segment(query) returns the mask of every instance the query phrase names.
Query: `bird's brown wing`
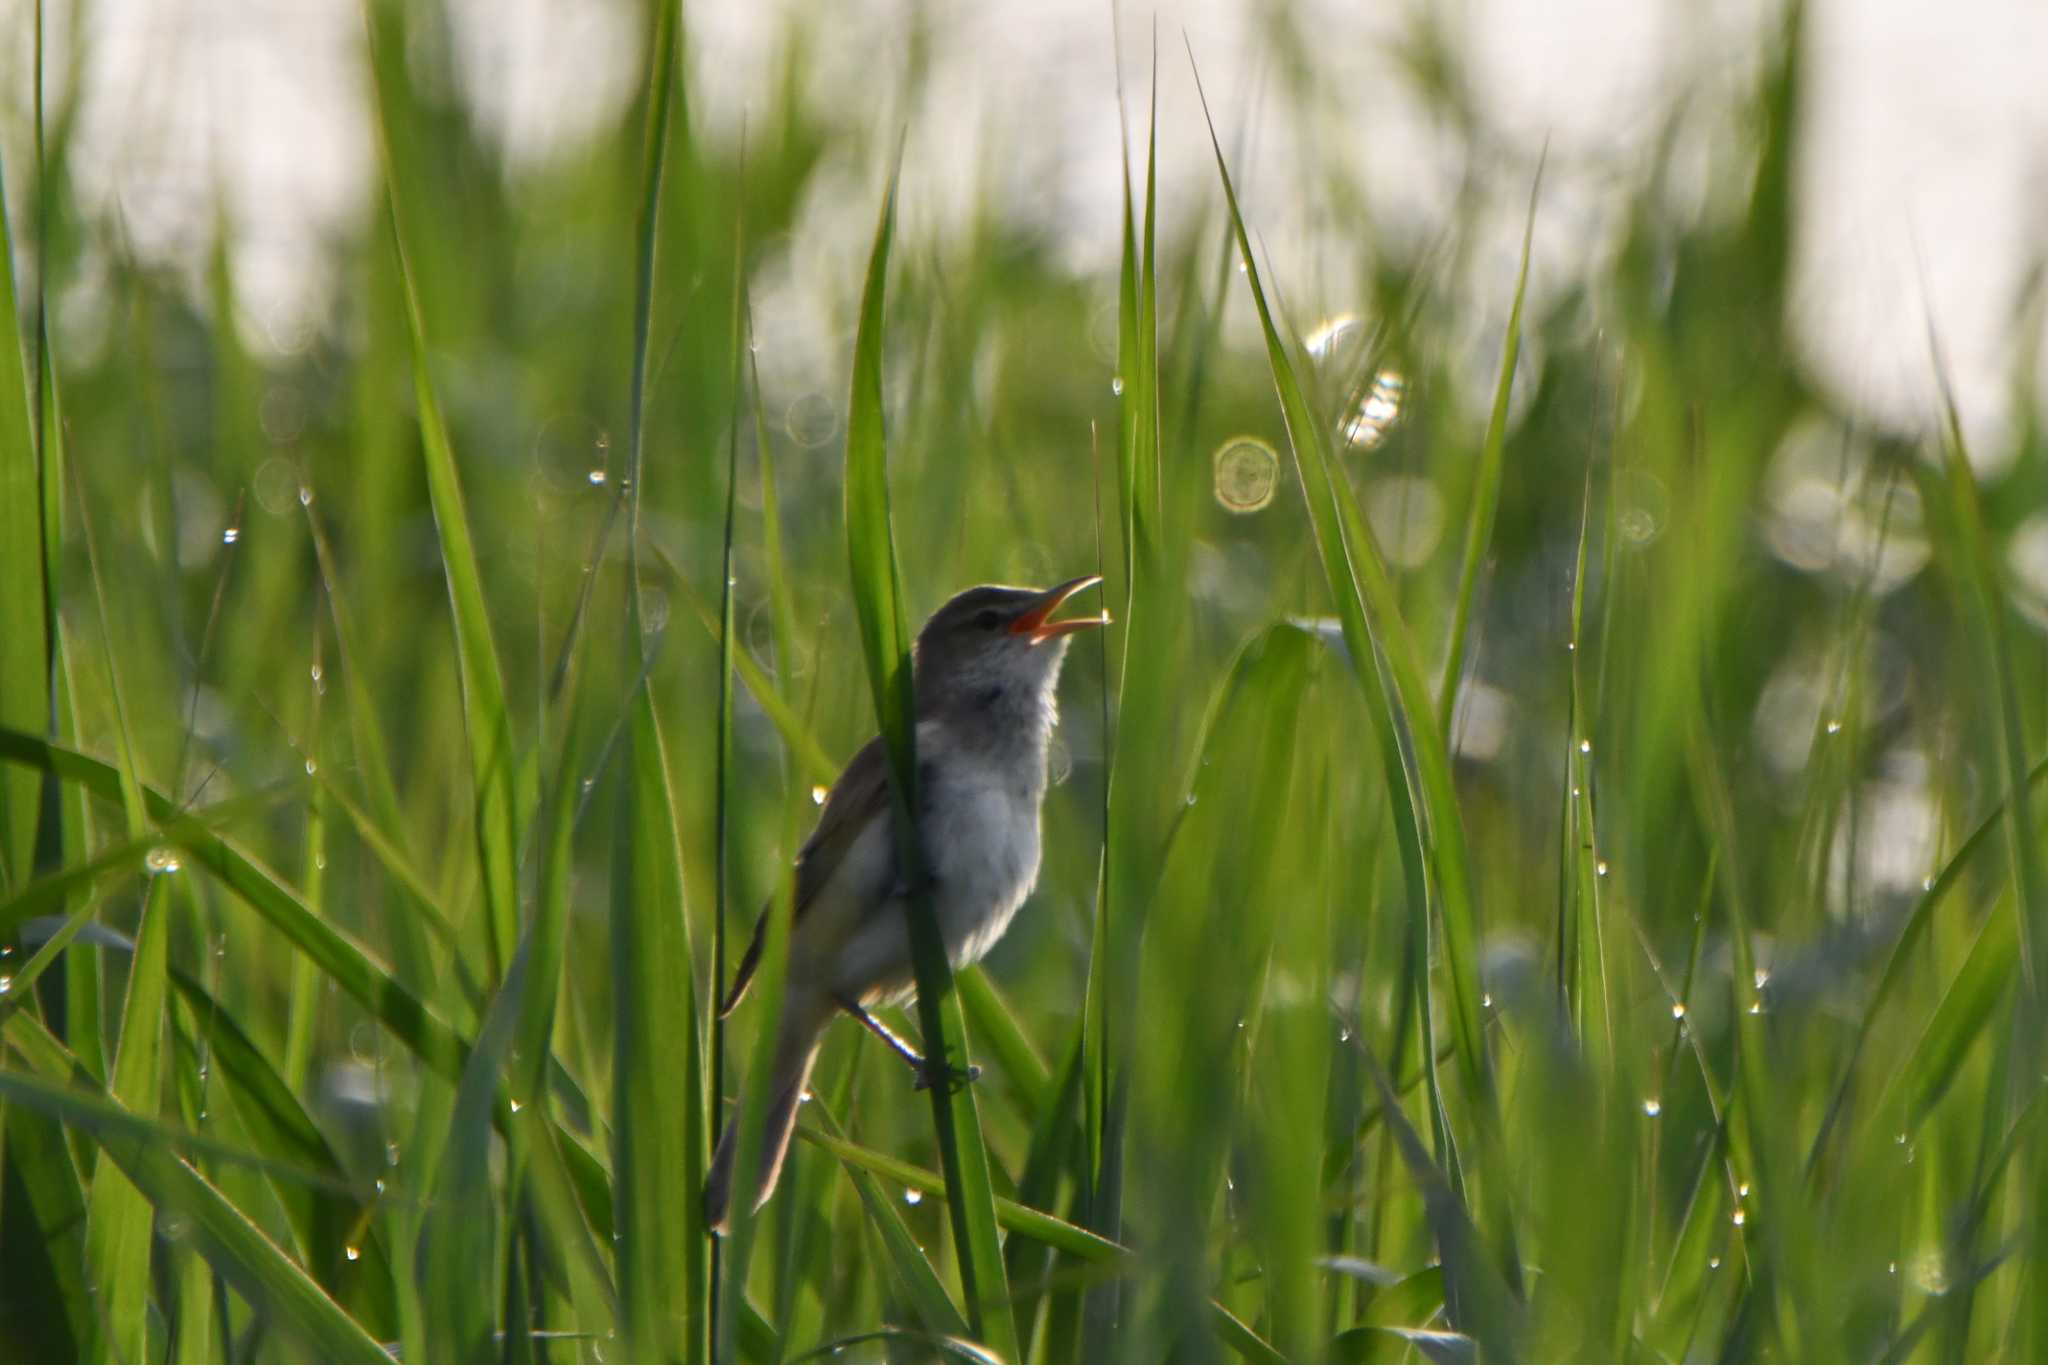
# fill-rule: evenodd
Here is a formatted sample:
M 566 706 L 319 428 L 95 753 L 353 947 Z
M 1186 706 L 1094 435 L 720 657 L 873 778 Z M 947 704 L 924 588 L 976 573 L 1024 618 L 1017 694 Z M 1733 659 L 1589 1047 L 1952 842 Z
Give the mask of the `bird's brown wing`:
M 890 802 L 889 767 L 885 745 L 878 735 L 855 754 L 829 792 L 817 826 L 797 854 L 792 926 L 801 921 L 870 821 L 886 815 Z M 738 966 L 733 985 L 720 1006 L 720 1017 L 730 1013 L 743 997 L 758 966 L 768 924 L 768 907 L 764 907 L 758 918 L 748 947 Z

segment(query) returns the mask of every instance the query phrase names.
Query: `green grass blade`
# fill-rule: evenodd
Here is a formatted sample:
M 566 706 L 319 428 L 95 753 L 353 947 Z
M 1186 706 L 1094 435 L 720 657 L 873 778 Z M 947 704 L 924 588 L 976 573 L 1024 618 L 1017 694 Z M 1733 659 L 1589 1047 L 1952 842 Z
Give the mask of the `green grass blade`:
M 142 789 L 150 818 L 158 822 L 166 841 L 177 844 L 318 964 L 325 977 L 364 1006 L 425 1062 L 448 1077 L 458 1077 L 468 1044 L 358 944 L 310 911 L 285 884 L 225 836 L 180 819 L 172 800 L 152 787 Z M 83 788 L 104 801 L 119 801 L 121 780 L 115 767 L 76 751 L 18 732 L 0 729 L 0 760 L 32 766 Z
M 323 1360 L 364 1365 L 389 1365 L 390 1357 L 353 1319 L 165 1139 L 163 1126 L 141 1119 L 114 1102 L 90 1100 L 17 1073 L 0 1077 L 13 1099 L 63 1113 L 67 1123 L 90 1134 L 107 1159 L 98 1181 L 115 1165 L 143 1206 L 146 1219 L 152 1209 L 183 1218 L 200 1253 L 259 1313 L 297 1337 Z M 149 1287 L 146 1272 L 137 1293 Z
M 0 584 L 6 585 L 0 596 L 0 725 L 31 731 L 43 729 L 50 720 L 50 641 L 46 638 L 43 529 L 40 516 L 42 478 L 31 399 L 31 374 L 15 291 L 13 240 L 4 187 L 0 187 Z M 0 890 L 25 883 L 31 875 L 36 844 L 41 784 L 33 772 L 11 771 L 0 775 Z
M 503 971 L 518 933 L 518 854 L 523 826 L 536 803 L 534 770 L 515 753 L 505 683 L 494 638 L 458 465 L 429 371 L 426 324 L 409 258 L 396 162 L 391 156 L 389 118 L 380 98 L 376 114 L 392 252 L 403 290 L 424 471 L 437 531 L 452 613 L 475 802 L 474 817 L 493 979 Z M 373 60 L 386 50 L 371 43 Z M 381 96 L 385 81 L 375 82 Z
M 1384 659 L 1389 681 L 1367 697 L 1385 718 L 1379 733 L 1391 739 L 1396 715 L 1406 723 L 1398 728 L 1410 738 L 1423 809 L 1428 815 L 1429 861 L 1438 890 L 1445 957 L 1451 980 L 1451 1015 L 1461 1068 L 1474 1095 L 1487 1103 L 1493 1088 L 1485 1045 L 1478 958 L 1478 927 L 1460 813 L 1444 741 L 1392 583 L 1347 481 L 1330 456 L 1326 437 L 1307 400 L 1269 308 L 1250 240 L 1212 122 L 1211 140 L 1245 274 L 1258 313 L 1290 443 L 1310 511 L 1317 545 L 1360 681 L 1374 676 L 1373 660 Z M 1407 798 L 1404 780 L 1392 775 L 1399 750 L 1384 747 L 1390 797 L 1398 808 Z
M 879 726 L 889 750 L 899 867 L 925 868 L 914 812 L 917 808 L 916 715 L 910 659 L 914 628 L 905 612 L 894 541 L 883 424 L 882 333 L 884 292 L 894 223 L 896 180 L 892 172 L 868 267 L 855 348 L 847 443 L 845 513 L 854 601 Z M 975 1335 L 1007 1360 L 1016 1358 L 1016 1336 L 996 1233 L 989 1165 L 972 1086 L 930 1088 L 933 1118 L 947 1186 L 969 1323 Z M 940 1066 L 965 1068 L 969 1063 L 965 1024 L 938 925 L 922 875 L 914 875 L 909 918 L 920 1015 L 927 1057 Z
M 1544 170 L 1540 161 L 1530 195 L 1518 269 L 1490 411 L 1474 481 L 1446 661 L 1437 697 L 1437 723 L 1440 734 L 1449 739 L 1464 659 L 1469 615 L 1479 573 L 1491 541 L 1500 499 L 1506 426 L 1521 341 L 1522 316 L 1536 213 Z
M 684 897 L 682 862 L 666 743 L 647 680 L 649 640 L 639 571 L 640 511 L 645 485 L 644 453 L 648 338 L 655 291 L 655 248 L 676 83 L 680 16 L 674 0 L 657 5 L 651 39 L 637 230 L 627 507 L 628 548 L 624 652 L 628 678 L 636 679 L 628 705 L 625 757 L 613 834 L 611 922 L 614 981 L 613 1159 L 620 1324 L 629 1361 L 704 1360 L 709 1347 L 709 1251 L 699 1200 L 708 1132 L 703 1046 Z

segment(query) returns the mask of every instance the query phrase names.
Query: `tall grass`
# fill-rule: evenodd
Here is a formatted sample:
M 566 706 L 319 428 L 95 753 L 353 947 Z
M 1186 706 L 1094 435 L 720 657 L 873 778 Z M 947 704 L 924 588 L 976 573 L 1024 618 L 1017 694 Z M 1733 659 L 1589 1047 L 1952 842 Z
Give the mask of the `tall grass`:
M 377 206 L 333 253 L 335 315 L 299 350 L 247 346 L 231 239 L 194 290 L 72 193 L 69 112 L 32 125 L 30 175 L 9 167 L 0 339 L 0 1359 L 120 1361 L 1008 1359 L 1967 1361 L 2048 1355 L 2042 1036 L 2044 637 L 2007 548 L 2048 487 L 2031 390 L 2002 451 L 1970 450 L 1954 412 L 1922 433 L 1876 429 L 1807 380 L 1786 335 L 1806 35 L 1795 8 L 1733 116 L 1749 138 L 1694 212 L 1672 207 L 1661 152 L 1614 180 L 1623 241 L 1572 278 L 1544 278 L 1545 185 L 1584 167 L 1511 164 L 1422 246 L 1376 220 L 1348 162 L 1313 150 L 1313 58 L 1273 28 L 1283 88 L 1250 114 L 1218 101 L 1196 211 L 1158 193 L 1179 57 L 1099 101 L 1124 143 L 1119 251 L 1081 274 L 985 193 L 970 231 L 932 233 L 895 213 L 921 143 L 812 109 L 804 42 L 749 107 L 745 149 L 706 132 L 686 9 L 649 0 L 633 107 L 575 158 L 510 168 L 460 97 L 436 6 L 371 5 L 364 52 L 379 149 Z M 1065 578 L 1102 567 L 1116 630 L 1071 654 L 1038 893 L 989 962 L 953 975 L 920 919 L 919 1005 L 896 1022 L 981 1079 L 922 1097 L 861 1029 L 830 1033 L 777 1197 L 714 1244 L 698 1205 L 705 1159 L 770 1057 L 775 950 L 745 1011 L 715 1020 L 734 941 L 764 904 L 778 946 L 813 792 L 877 728 L 912 776 L 907 646 L 923 613 L 970 581 Z M 826 373 L 793 372 L 759 309 L 825 215 L 871 224 L 870 248 L 811 302 L 835 348 Z M 1332 291 L 1260 234 L 1298 198 L 1341 208 L 1357 253 Z M 1489 200 L 1523 229 L 1511 285 L 1474 259 Z M 1832 521 L 1787 527 L 1786 470 L 1823 489 Z M 1303 183 L 1278 183 L 1255 149 L 1301 133 Z

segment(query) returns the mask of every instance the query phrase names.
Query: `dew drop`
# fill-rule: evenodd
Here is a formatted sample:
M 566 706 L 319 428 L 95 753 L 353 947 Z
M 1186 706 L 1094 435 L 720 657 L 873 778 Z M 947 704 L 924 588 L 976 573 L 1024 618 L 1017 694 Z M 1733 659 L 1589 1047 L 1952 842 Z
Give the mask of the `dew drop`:
M 922 1191 L 914 1188 L 905 1188 L 903 1198 L 906 1205 L 915 1206 L 921 1204 L 924 1196 Z
M 1720 1268 L 1721 1260 L 1719 1256 L 1710 1257 L 1709 1264 L 1709 1269 L 1716 1269 Z
M 399 1164 L 400 1158 L 399 1145 L 394 1141 L 386 1143 L 386 1154 L 387 1164 L 394 1167 Z
M 523 1106 L 522 1102 L 516 1099 L 511 1099 L 509 1102 L 510 1111 L 515 1114 L 519 1113 L 523 1110 Z
M 1753 1016 L 1762 1014 L 1762 1004 L 1760 1000 L 1751 1003 L 1747 1012 Z
M 1644 1100 L 1642 1108 L 1645 1115 L 1651 1118 L 1657 1118 L 1661 1113 L 1661 1101 L 1655 1097 L 1649 1097 Z
M 345 1248 L 345 1255 L 347 1260 L 351 1262 L 357 1262 L 360 1258 L 360 1250 L 357 1246 L 350 1245 Z
M 1596 864 L 1596 875 L 1599 877 L 1605 877 L 1609 875 L 1609 864 L 1604 860 L 1599 860 Z
M 1113 395 L 1121 397 L 1124 391 L 1124 381 L 1120 375 L 1112 377 L 1111 386 Z
M 1738 1198 L 1748 1198 L 1751 1188 L 1749 1182 L 1739 1182 L 1738 1189 Z
M 1765 988 L 1770 978 L 1770 973 L 1764 969 L 1756 969 L 1753 974 L 1753 981 L 1756 988 L 1760 991 Z
M 309 485 L 301 484 L 298 489 L 297 494 L 298 501 L 302 507 L 309 507 L 314 499 L 314 492 Z
M 605 469 L 601 467 L 595 467 L 589 470 L 587 477 L 588 483 L 593 486 L 601 486 L 606 482 L 607 476 Z
M 179 872 L 182 866 L 181 856 L 177 850 L 168 846 L 159 846 L 149 850 L 144 857 L 145 869 L 152 874 L 166 874 Z
M 1590 740 L 1582 739 L 1578 745 L 1580 754 L 1590 754 L 1592 748 Z
M 1825 730 L 1828 735 L 1837 735 L 1842 729 L 1842 722 L 1838 719 L 1831 719 L 1826 722 Z
M 323 679 L 323 671 L 322 667 L 319 663 L 315 663 L 310 666 L 309 672 L 311 680 L 315 683 L 320 683 Z
M 1677 1020 L 1681 1020 L 1685 1018 L 1688 1009 L 1683 1001 L 1673 1002 L 1671 1009 L 1671 1013 L 1673 1018 Z
M 12 987 L 13 979 L 11 975 L 0 975 L 0 996 L 4 996 L 10 992 Z
M 814 805 L 823 805 L 829 794 L 828 789 L 822 785 L 812 785 L 811 795 Z
M 305 761 L 304 766 L 306 774 L 311 776 L 317 773 L 317 762 L 313 757 L 308 757 Z
M 1489 992 L 1482 995 L 1482 1008 L 1491 1009 L 1493 1006 L 1493 999 Z
M 1746 1222 L 1746 1211 L 1742 1209 L 1738 1208 L 1731 1214 L 1731 1223 L 1736 1226 L 1743 1226 Z
M 226 545 L 232 545 L 238 542 L 241 528 L 234 526 L 229 526 L 222 531 L 222 543 Z
M 1185 802 L 1186 806 L 1191 807 L 1195 806 L 1197 802 L 1197 794 L 1191 791 L 1187 794 Z

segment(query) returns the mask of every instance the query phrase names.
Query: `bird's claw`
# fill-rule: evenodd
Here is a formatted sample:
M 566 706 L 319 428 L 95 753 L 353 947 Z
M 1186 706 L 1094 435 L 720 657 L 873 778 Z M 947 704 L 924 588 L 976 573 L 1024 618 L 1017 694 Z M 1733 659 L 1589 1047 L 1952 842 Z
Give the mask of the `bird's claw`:
M 969 1064 L 963 1072 L 944 1063 L 926 1059 L 917 1068 L 914 1089 L 920 1092 L 929 1088 L 936 1082 L 944 1084 L 948 1093 L 956 1093 L 979 1078 L 982 1069 L 977 1065 Z

